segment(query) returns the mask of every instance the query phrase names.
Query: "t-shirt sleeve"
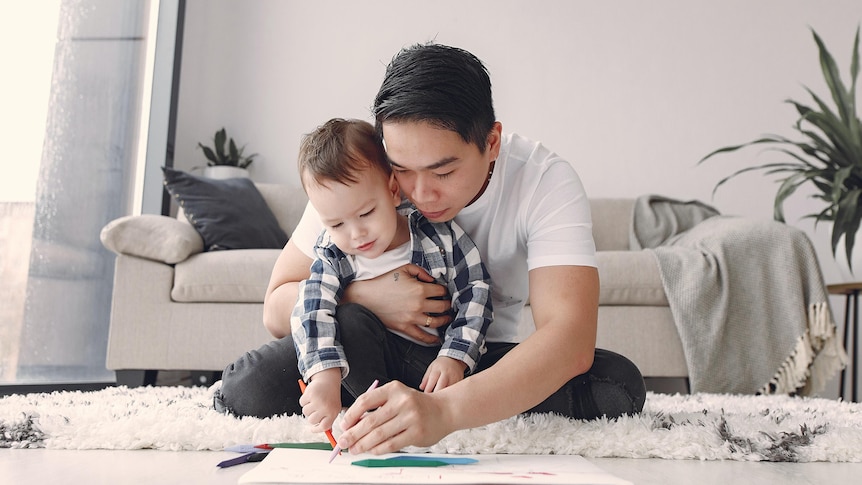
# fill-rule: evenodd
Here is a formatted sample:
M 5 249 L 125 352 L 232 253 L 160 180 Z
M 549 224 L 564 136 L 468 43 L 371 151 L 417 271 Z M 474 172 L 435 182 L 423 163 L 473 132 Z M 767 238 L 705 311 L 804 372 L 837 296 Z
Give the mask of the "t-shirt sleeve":
M 300 221 L 292 233 L 290 239 L 296 246 L 303 253 L 311 259 L 316 259 L 314 247 L 323 228 L 320 222 L 318 213 L 309 201 Z
M 528 269 L 558 265 L 597 266 L 589 201 L 581 180 L 571 165 L 563 160 L 550 165 L 540 179 L 527 211 L 527 261 Z

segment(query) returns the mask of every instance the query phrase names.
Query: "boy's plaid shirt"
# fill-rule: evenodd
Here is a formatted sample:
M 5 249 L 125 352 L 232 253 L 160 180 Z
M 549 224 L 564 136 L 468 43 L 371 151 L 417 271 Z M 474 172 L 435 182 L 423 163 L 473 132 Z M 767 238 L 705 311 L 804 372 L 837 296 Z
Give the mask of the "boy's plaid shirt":
M 465 363 L 469 373 L 474 371 L 479 358 L 485 351 L 485 333 L 493 317 L 488 273 L 472 240 L 461 228 L 452 222 L 431 223 L 416 208 L 402 206 L 398 212 L 409 211 L 408 216 L 412 245 L 411 263 L 423 268 L 440 284 L 447 286 L 452 301 L 453 321 L 446 327 L 437 330 L 446 332 L 438 355 L 451 357 Z M 315 247 L 316 258 L 312 264 L 310 277 L 299 284 L 298 300 L 291 317 L 292 334 L 298 358 L 300 372 L 306 380 L 316 373 L 329 368 L 340 367 L 344 378 L 350 369 L 339 340 L 338 326 L 334 319 L 336 307 L 346 287 L 356 276 L 351 256 L 344 253 L 331 243 L 327 232 L 323 231 Z

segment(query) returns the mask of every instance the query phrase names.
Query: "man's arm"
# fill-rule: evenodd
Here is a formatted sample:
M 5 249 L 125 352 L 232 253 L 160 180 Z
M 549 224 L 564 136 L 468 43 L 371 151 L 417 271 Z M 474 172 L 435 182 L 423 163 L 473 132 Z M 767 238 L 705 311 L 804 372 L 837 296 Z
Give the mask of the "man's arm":
M 591 367 L 594 356 L 598 309 L 599 282 L 597 268 L 580 266 L 552 266 L 531 270 L 529 274 L 530 301 L 537 330 L 489 369 L 471 376 L 456 384 L 431 394 L 424 394 L 394 382 L 361 396 L 343 417 L 342 425 L 345 430 L 338 443 L 354 452 L 390 453 L 409 445 L 430 446 L 452 432 L 501 420 L 525 411 L 538 404 L 572 378 L 585 372 Z M 365 415 L 369 411 L 376 408 L 375 412 Z
M 456 413 L 457 430 L 498 421 L 528 410 L 541 402 L 571 379 L 589 370 L 594 358 L 597 327 L 599 285 L 597 268 L 576 266 L 554 266 L 534 269 L 529 272 L 530 302 L 537 330 L 489 369 L 471 376 L 460 389 L 451 388 L 450 412 Z
M 289 240 L 276 262 L 274 266 L 264 300 L 263 321 L 266 328 L 275 338 L 281 338 L 291 333 L 290 317 L 297 300 L 299 282 L 309 277 L 312 260 L 296 247 L 293 240 Z
M 341 301 L 360 303 L 378 316 L 388 328 L 398 330 L 428 343 L 435 343 L 438 339 L 416 327 L 426 322 L 426 313 L 444 313 L 449 309 L 451 301 L 428 299 L 447 295 L 446 287 L 433 283 L 433 279 L 422 269 L 414 265 L 407 265 L 373 279 L 350 283 Z M 281 338 L 291 333 L 290 316 L 297 299 L 299 282 L 309 277 L 312 259 L 307 256 L 290 240 L 282 251 L 274 266 L 264 300 L 263 322 L 266 328 L 276 338 Z M 435 328 L 447 324 L 451 318 L 447 316 L 432 317 L 431 326 Z

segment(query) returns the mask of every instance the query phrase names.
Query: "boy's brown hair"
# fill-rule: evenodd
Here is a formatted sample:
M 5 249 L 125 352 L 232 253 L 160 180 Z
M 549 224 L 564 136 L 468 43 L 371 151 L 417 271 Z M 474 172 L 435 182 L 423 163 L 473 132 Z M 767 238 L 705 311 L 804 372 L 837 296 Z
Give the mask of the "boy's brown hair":
M 358 171 L 368 168 L 376 168 L 388 177 L 391 171 L 382 141 L 371 124 L 362 120 L 335 118 L 328 121 L 310 133 L 303 136 L 298 154 L 298 167 L 303 187 L 306 183 L 306 177 L 318 184 L 333 181 L 346 185 L 359 182 L 355 175 Z

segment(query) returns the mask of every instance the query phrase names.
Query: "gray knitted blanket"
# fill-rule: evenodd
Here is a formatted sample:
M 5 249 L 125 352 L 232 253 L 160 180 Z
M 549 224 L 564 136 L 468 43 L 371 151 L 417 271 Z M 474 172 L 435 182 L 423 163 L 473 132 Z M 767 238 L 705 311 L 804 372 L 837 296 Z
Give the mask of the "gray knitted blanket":
M 684 202 L 657 196 L 643 196 L 637 200 L 633 216 L 632 235 L 634 245 L 644 247 L 656 256 L 663 284 L 684 350 L 692 392 L 753 394 L 788 393 L 814 394 L 821 391 L 828 380 L 845 365 L 847 357 L 839 343 L 820 268 L 810 241 L 803 231 L 779 222 L 717 215 L 715 209 L 695 201 Z M 667 234 L 667 227 L 673 227 L 675 234 Z

